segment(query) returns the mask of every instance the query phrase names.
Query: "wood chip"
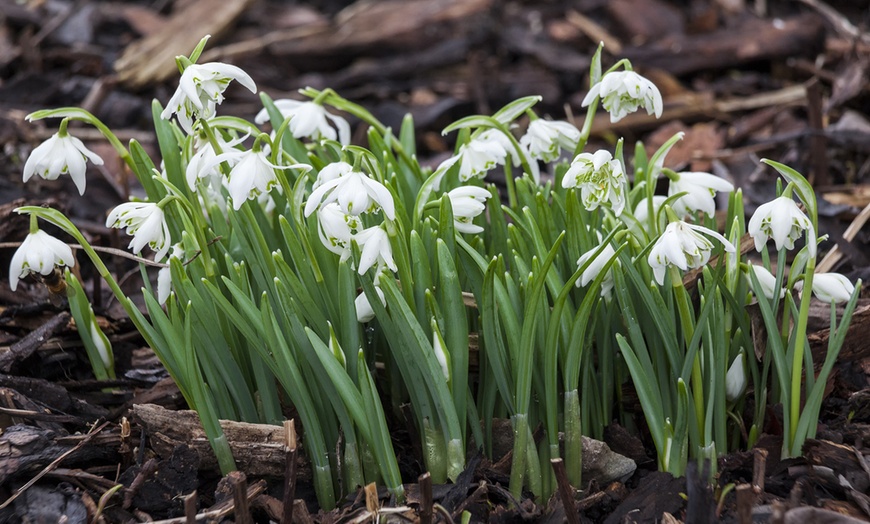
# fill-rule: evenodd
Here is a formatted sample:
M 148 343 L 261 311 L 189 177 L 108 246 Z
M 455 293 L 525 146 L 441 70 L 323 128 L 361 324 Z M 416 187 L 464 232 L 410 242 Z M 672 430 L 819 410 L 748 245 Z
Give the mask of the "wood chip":
M 201 39 L 207 34 L 218 37 L 227 30 L 236 19 L 254 0 L 196 0 L 175 14 L 157 31 L 144 38 L 129 45 L 114 65 L 120 82 L 134 89 L 165 80 L 177 72 L 174 57 L 190 53 Z M 196 31 L 190 31 L 191 21 L 196 21 Z

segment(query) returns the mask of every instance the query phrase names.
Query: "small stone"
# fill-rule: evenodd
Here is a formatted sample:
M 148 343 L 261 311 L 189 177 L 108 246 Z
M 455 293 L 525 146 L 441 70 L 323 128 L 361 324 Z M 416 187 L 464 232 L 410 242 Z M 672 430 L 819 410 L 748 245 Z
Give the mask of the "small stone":
M 637 467 L 635 461 L 612 451 L 607 444 L 584 436 L 582 440 L 583 451 L 582 460 L 583 477 L 584 483 L 595 479 L 601 487 L 615 481 L 624 482 L 633 474 Z

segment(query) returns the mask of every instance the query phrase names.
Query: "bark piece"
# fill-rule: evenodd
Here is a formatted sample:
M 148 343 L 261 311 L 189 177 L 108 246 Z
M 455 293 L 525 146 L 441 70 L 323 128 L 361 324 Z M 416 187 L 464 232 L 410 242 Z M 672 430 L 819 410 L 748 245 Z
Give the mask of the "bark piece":
M 870 480 L 864 468 L 858 461 L 856 451 L 853 447 L 824 440 L 809 439 L 803 446 L 803 451 L 807 461 L 811 464 L 827 467 L 834 471 L 835 475 L 844 477 L 853 488 L 864 493 L 870 485 Z
M 120 81 L 134 89 L 165 80 L 178 71 L 174 62 L 176 56 L 190 53 L 205 34 L 210 34 L 216 37 L 223 33 L 253 0 L 197 0 L 190 3 L 183 9 L 174 14 L 162 27 L 145 38 L 129 45 L 114 65 Z M 195 21 L 196 29 L 191 31 L 191 25 Z
M 637 45 L 668 35 L 684 33 L 684 21 L 681 12 L 670 4 L 659 0 L 611 0 L 605 4 L 608 12 L 622 31 L 626 40 L 630 39 L 632 44 Z
M 786 512 L 783 520 L 784 524 L 857 524 L 865 521 L 824 509 L 812 507 L 802 507 L 792 509 Z
M 82 500 L 82 495 L 71 485 L 56 488 L 40 486 L 34 486 L 17 499 L 12 507 L 14 514 L 12 519 L 6 522 L 67 522 L 71 523 L 80 522 L 87 522 L 88 515 L 86 507 Z
M 304 57 L 315 56 L 350 55 L 377 48 L 380 55 L 392 51 L 424 48 L 431 45 L 434 33 L 439 25 L 465 19 L 490 7 L 491 0 L 360 0 L 338 14 L 335 21 L 331 26 L 320 28 L 314 32 L 307 30 L 277 31 L 263 37 L 259 45 L 266 44 L 275 55 Z M 248 47 L 250 51 L 257 42 L 249 42 Z
M 720 70 L 751 62 L 814 54 L 824 47 L 825 30 L 822 19 L 813 14 L 805 14 L 783 20 L 762 20 L 751 18 L 738 27 L 727 27 L 711 33 L 696 35 L 678 35 L 664 38 L 648 46 L 624 49 L 624 56 L 633 62 L 648 68 L 659 68 L 680 75 L 702 70 Z
M 169 458 L 176 446 L 186 442 L 200 457 L 200 469 L 219 471 L 218 463 L 196 412 L 184 410 L 174 411 L 150 404 L 133 406 L 133 418 L 145 428 L 152 446 L 160 457 Z M 239 469 L 252 476 L 262 476 L 281 477 L 285 470 L 284 428 L 279 426 L 238 422 L 221 420 L 220 424 L 228 441 Z M 300 478 L 311 479 L 311 470 L 307 459 L 302 453 L 298 457 L 297 474 Z
M 50 338 L 55 331 L 68 323 L 70 316 L 69 312 L 64 311 L 54 316 L 41 326 L 27 335 L 18 342 L 9 347 L 8 351 L 0 354 L 0 371 L 7 373 L 11 370 L 14 364 L 29 357 Z
M 643 478 L 638 489 L 634 490 L 604 521 L 605 524 L 614 524 L 626 522 L 657 522 L 665 512 L 673 514 L 680 512 L 685 503 L 679 493 L 685 493 L 686 487 L 686 478 L 674 478 L 671 474 L 663 472 L 654 472 Z

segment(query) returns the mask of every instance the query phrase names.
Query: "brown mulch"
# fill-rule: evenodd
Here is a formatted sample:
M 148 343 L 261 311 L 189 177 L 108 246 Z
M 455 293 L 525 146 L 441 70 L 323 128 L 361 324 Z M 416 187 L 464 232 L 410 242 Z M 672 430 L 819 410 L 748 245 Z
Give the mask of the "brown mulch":
M 743 188 L 748 213 L 773 196 L 773 170 L 759 168 L 759 157 L 774 158 L 808 175 L 820 195 L 820 227 L 838 253 L 825 264 L 855 280 L 870 275 L 865 221 L 870 199 L 870 3 L 859 0 L 559 0 L 539 1 L 455 0 L 309 0 L 158 0 L 154 1 L 32 0 L 0 4 L 0 259 L 0 522 L 135 522 L 164 519 L 251 522 L 280 521 L 286 514 L 284 490 L 294 491 L 293 522 L 368 522 L 378 507 L 393 506 L 386 492 L 361 489 L 332 513 L 317 513 L 307 462 L 288 449 L 283 428 L 227 422 L 225 428 L 244 473 L 221 479 L 194 413 L 187 412 L 177 389 L 97 278 L 85 268 L 81 276 L 114 346 L 119 380 L 96 382 L 62 301 L 38 281 L 23 282 L 14 295 L 8 286 L 9 245 L 24 238 L 28 223 L 11 212 L 16 206 L 46 202 L 65 211 L 95 243 L 123 248 L 120 237 L 103 226 L 106 211 L 134 191 L 109 146 L 88 128 L 76 133 L 108 162 L 91 172 L 87 198 L 79 197 L 70 180 L 21 182 L 22 163 L 34 146 L 55 132 L 51 123 L 25 124 L 23 116 L 36 109 L 72 105 L 88 108 L 126 140 L 136 138 L 152 153 L 157 149 L 150 122 L 151 99 L 167 100 L 175 86 L 175 55 L 188 53 L 204 33 L 214 35 L 202 59 L 237 63 L 273 98 L 290 96 L 300 87 L 333 88 L 370 109 L 381 121 L 398 129 L 405 112 L 414 114 L 423 162 L 437 165 L 454 146 L 440 131 L 449 122 L 471 113 L 487 113 L 522 95 L 543 94 L 542 110 L 559 119 L 582 113 L 590 56 L 600 40 L 606 43 L 606 64 L 624 56 L 662 89 L 666 108 L 660 121 L 638 112 L 613 125 L 601 114 L 593 127 L 594 140 L 605 144 L 619 135 L 653 149 L 679 130 L 687 136 L 667 157 L 671 168 L 715 172 Z M 628 482 L 586 486 L 572 503 L 580 522 L 850 522 L 870 519 L 870 383 L 869 305 L 862 302 L 828 388 L 817 439 L 807 442 L 803 458 L 780 460 L 777 414 L 773 408 L 757 449 L 720 458 L 718 484 L 710 488 L 697 471 L 680 480 L 656 471 L 652 451 L 620 426 L 609 427 L 606 440 L 612 449 L 638 460 L 640 468 Z M 467 509 L 478 522 L 564 522 L 564 499 L 515 501 L 507 491 L 504 472 L 484 458 L 475 456 L 456 485 L 436 486 L 416 476 L 412 446 L 396 446 L 407 454 L 407 508 L 388 518 L 427 522 L 455 520 Z M 242 89 L 232 89 L 221 111 L 253 117 L 259 99 Z M 113 268 L 131 294 L 136 294 L 138 272 L 120 262 Z M 809 337 L 815 350 L 824 351 L 827 337 L 820 324 Z M 290 487 L 284 471 L 296 468 Z

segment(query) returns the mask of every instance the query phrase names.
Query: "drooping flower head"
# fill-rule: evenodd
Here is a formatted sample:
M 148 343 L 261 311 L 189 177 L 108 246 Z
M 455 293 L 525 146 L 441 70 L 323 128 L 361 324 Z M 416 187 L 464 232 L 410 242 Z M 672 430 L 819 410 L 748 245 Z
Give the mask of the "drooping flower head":
M 590 258 L 594 257 L 575 285 L 578 287 L 585 287 L 596 278 L 610 259 L 614 256 L 615 252 L 614 248 L 608 243 L 596 257 L 595 255 L 600 246 L 596 246 L 585 253 L 577 260 L 578 267 L 583 266 Z M 612 269 L 608 269 L 607 273 L 602 281 L 601 285 L 600 296 L 609 301 L 612 295 L 612 291 L 614 284 Z
M 161 305 L 165 304 L 172 290 L 171 267 L 163 267 L 158 271 L 157 284 L 157 293 L 158 303 Z M 178 243 L 172 246 L 172 253 L 170 254 L 170 258 L 183 259 L 184 251 L 182 244 Z
M 604 108 L 610 113 L 611 123 L 617 122 L 640 107 L 644 107 L 648 114 L 655 114 L 657 118 L 661 116 L 663 109 L 663 103 L 661 93 L 652 82 L 632 71 L 612 71 L 604 75 L 600 82 L 594 85 L 582 102 L 583 107 L 590 105 L 596 97 L 600 97 Z
M 502 141 L 497 139 L 494 133 L 485 133 L 460 146 L 458 153 L 441 163 L 438 167 L 438 171 L 446 170 L 459 161 L 459 178 L 462 183 L 474 178 L 484 178 L 488 171 L 505 162 L 508 155 L 508 151 Z
M 371 305 L 365 292 L 361 292 L 357 297 L 354 302 L 358 323 L 367 323 L 376 317 L 375 313 Z M 386 307 L 386 301 L 384 293 L 379 286 L 375 285 L 374 288 L 382 305 Z
M 813 275 L 812 292 L 816 298 L 826 303 L 839 303 L 848 301 L 855 289 L 854 285 L 848 278 L 841 274 L 837 273 L 820 273 Z M 804 281 L 800 281 L 795 284 L 795 289 L 802 291 Z
M 749 264 L 749 269 L 755 274 L 761 289 L 756 289 L 751 276 L 747 275 L 749 284 L 753 291 L 756 295 L 761 294 L 769 300 L 773 299 L 777 293 L 776 286 L 776 277 L 769 271 L 765 267 L 753 264 Z M 786 290 L 785 288 L 780 288 L 778 293 L 780 298 L 784 297 Z
M 179 86 L 168 102 L 161 115 L 161 119 L 168 120 L 175 114 L 181 127 L 188 133 L 193 133 L 193 122 L 198 118 L 207 120 L 215 116 L 215 108 L 224 100 L 223 93 L 232 80 L 236 80 L 253 93 L 256 92 L 256 85 L 250 76 L 241 69 L 233 65 L 217 62 L 201 64 L 191 64 L 184 69 L 179 82 Z
M 434 354 L 444 377 L 446 381 L 450 382 L 450 357 L 447 351 L 445 342 L 438 327 L 437 323 L 433 317 L 431 323 L 433 334 L 432 343 Z
M 134 236 L 128 247 L 135 253 L 140 253 L 147 244 L 155 253 L 155 260 L 163 260 L 171 245 L 170 231 L 163 210 L 158 204 L 145 202 L 128 202 L 115 207 L 108 216 L 105 227 L 126 228 L 126 234 Z
M 351 255 L 351 240 L 359 233 L 363 231 L 363 225 L 358 215 L 345 214 L 338 203 L 332 202 L 323 206 L 317 211 L 320 240 L 326 248 L 332 252 L 341 256 L 341 260 L 348 260 Z
M 753 237 L 757 251 L 761 251 L 769 238 L 773 238 L 777 249 L 793 249 L 795 240 L 800 237 L 804 230 L 812 230 L 812 224 L 809 218 L 799 208 L 792 198 L 785 196 L 780 196 L 774 200 L 759 206 L 751 218 L 747 228 L 748 233 Z
M 388 234 L 381 226 L 373 226 L 362 231 L 354 237 L 361 249 L 360 262 L 358 273 L 361 275 L 365 274 L 376 262 L 378 270 L 387 267 L 394 272 L 398 270 L 392 255 L 392 250 Z
M 185 174 L 187 183 L 192 192 L 196 190 L 196 182 L 200 179 L 217 179 L 221 177 L 219 166 L 220 162 L 214 162 L 216 154 L 211 141 L 198 137 L 194 141 L 195 152 L 191 157 L 186 168 Z M 220 133 L 215 133 L 215 139 L 222 153 L 228 153 L 237 145 L 244 141 L 249 135 L 226 141 Z
M 735 248 L 724 236 L 707 228 L 678 220 L 670 222 L 649 253 L 648 262 L 654 272 L 655 278 L 659 285 L 663 285 L 666 268 L 674 266 L 682 270 L 693 269 L 703 266 L 709 260 L 714 244 L 705 235 L 712 237 L 718 240 L 724 245 L 727 252 L 734 252 Z
M 744 363 L 744 353 L 741 351 L 730 366 L 726 374 L 726 397 L 729 402 L 733 402 L 740 398 L 746 388 L 747 382 Z
M 88 158 L 94 165 L 103 165 L 103 159 L 85 147 L 81 140 L 70 135 L 63 129 L 52 136 L 33 150 L 25 163 L 23 174 L 23 181 L 27 182 L 35 173 L 46 180 L 56 180 L 61 174 L 69 174 L 81 196 L 84 192 L 86 185 L 86 162 Z
M 350 144 L 350 126 L 344 118 L 329 113 L 322 105 L 312 101 L 300 101 L 289 99 L 281 99 L 274 101 L 276 107 L 284 118 L 290 118 L 288 127 L 292 135 L 297 139 L 306 138 L 313 140 L 327 139 L 332 140 L 337 140 L 343 145 Z M 263 124 L 269 120 L 269 115 L 265 108 L 256 115 L 255 120 L 256 124 Z M 335 128 L 330 125 L 329 120 L 333 123 Z
M 493 195 L 485 189 L 474 186 L 461 186 L 452 190 L 447 193 L 450 200 L 453 213 L 454 222 L 454 226 L 456 230 L 462 233 L 476 234 L 482 232 L 483 227 L 473 224 L 473 219 L 482 213 L 485 209 L 485 200 Z
M 577 145 L 581 135 L 579 130 L 570 123 L 562 121 L 550 121 L 538 119 L 531 122 L 526 133 L 520 140 L 520 144 L 527 148 L 533 158 L 548 162 L 555 160 L 560 155 L 560 148 L 573 152 Z
M 275 169 L 295 169 L 306 171 L 312 167 L 307 164 L 293 164 L 284 166 L 272 164 L 269 158 L 267 148 L 259 150 L 254 148 L 244 151 L 233 149 L 215 157 L 206 166 L 206 170 L 215 167 L 223 162 L 227 162 L 231 167 L 228 179 L 227 189 L 232 200 L 234 209 L 238 211 L 246 200 L 257 198 L 263 194 L 267 194 L 277 183 Z
M 334 167 L 326 166 L 321 172 L 324 177 L 319 176 L 314 189 L 307 200 L 304 212 L 306 217 L 311 215 L 318 207 L 333 202 L 337 202 L 344 213 L 355 215 L 371 212 L 382 209 L 385 216 L 391 220 L 395 219 L 395 206 L 392 195 L 384 185 L 361 172 L 353 170 L 352 166 L 344 162 L 338 162 Z
M 459 163 L 458 175 L 460 181 L 464 183 L 473 178 L 485 178 L 487 172 L 499 165 L 505 165 L 509 157 L 514 167 L 521 165 L 524 156 L 528 158 L 532 155 L 523 144 L 518 144 L 519 150 L 501 130 L 491 128 L 485 130 L 466 143 L 461 145 L 457 153 L 441 163 L 437 168 L 435 172 L 445 172 L 455 164 Z M 540 178 L 539 168 L 536 162 L 530 162 L 528 166 L 531 176 L 537 184 Z
M 616 159 L 606 150 L 600 150 L 595 153 L 582 153 L 576 156 L 562 180 L 562 188 L 578 188 L 584 206 L 587 210 L 592 211 L 602 205 L 609 206 L 617 217 L 621 214 L 626 204 L 626 178 L 620 162 Z
M 71 248 L 65 243 L 41 230 L 37 230 L 28 235 L 13 255 L 9 270 L 10 288 L 13 292 L 17 289 L 18 281 L 33 272 L 46 276 L 54 270 L 55 266 L 64 266 L 71 267 L 75 265 L 75 260 Z
M 668 196 L 672 196 L 683 192 L 688 193 L 675 201 L 671 207 L 678 216 L 684 216 L 702 210 L 708 217 L 713 217 L 716 207 L 715 198 L 716 192 L 721 191 L 729 192 L 734 190 L 733 184 L 713 174 L 701 172 L 685 172 L 677 174 L 678 179 L 672 179 L 669 185 Z

